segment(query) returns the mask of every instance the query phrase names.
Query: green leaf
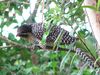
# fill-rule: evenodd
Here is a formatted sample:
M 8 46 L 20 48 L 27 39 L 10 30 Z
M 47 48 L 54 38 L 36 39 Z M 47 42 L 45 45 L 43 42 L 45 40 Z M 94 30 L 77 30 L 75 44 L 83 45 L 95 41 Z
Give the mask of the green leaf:
M 10 39 L 15 40 L 15 36 L 11 33 L 9 33 L 8 39 Z
M 36 73 L 40 72 L 40 68 L 37 66 L 33 66 L 32 69 L 33 73 Z
M 19 10 L 15 10 L 16 13 L 21 16 L 22 14 L 23 13 Z
M 65 56 L 63 58 L 60 65 L 60 70 L 61 72 L 64 68 L 66 62 L 67 62 L 70 51 L 70 49 Z
M 5 11 L 4 15 L 6 19 L 7 18 L 8 18 L 9 15 L 9 11 Z
M 24 4 L 25 9 L 26 9 L 30 6 L 28 4 Z
M 89 8 L 95 11 L 97 10 L 95 6 L 80 6 L 83 8 Z
M 24 70 L 26 74 L 28 74 L 33 71 L 31 70 L 34 68 L 31 67 L 29 68 L 27 68 Z
M 85 42 L 88 47 L 90 51 L 95 57 L 96 58 L 97 58 L 96 47 L 95 46 L 97 45 L 92 45 L 95 43 L 93 41 L 94 39 L 90 37 L 86 39 Z

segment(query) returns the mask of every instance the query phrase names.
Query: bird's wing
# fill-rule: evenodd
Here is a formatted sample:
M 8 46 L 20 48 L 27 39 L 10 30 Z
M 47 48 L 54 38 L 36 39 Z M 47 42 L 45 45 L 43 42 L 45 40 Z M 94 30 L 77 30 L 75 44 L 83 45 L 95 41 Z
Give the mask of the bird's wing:
M 34 23 L 32 26 L 32 31 L 33 37 L 34 35 L 37 39 L 41 40 L 44 33 L 44 29 L 42 23 Z

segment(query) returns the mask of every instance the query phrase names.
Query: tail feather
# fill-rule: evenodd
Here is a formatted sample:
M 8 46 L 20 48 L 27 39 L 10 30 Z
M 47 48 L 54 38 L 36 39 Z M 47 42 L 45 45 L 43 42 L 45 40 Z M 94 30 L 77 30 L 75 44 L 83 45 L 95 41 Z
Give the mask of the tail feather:
M 81 57 L 84 61 L 85 62 L 89 64 L 89 67 L 95 68 L 94 64 L 94 60 L 87 54 L 84 52 L 79 48 L 76 49 L 76 54 L 80 56 L 80 59 Z

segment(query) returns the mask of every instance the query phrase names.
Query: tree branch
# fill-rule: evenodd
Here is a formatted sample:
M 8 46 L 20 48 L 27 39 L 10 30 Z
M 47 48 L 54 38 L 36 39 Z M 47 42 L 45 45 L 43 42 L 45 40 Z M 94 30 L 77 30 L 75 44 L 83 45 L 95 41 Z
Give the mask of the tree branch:
M 39 45 L 35 45 L 35 47 L 31 46 L 23 45 L 10 40 L 6 37 L 4 36 L 0 36 L 0 39 L 5 41 L 7 43 L 11 45 L 5 46 L 0 46 L 0 48 L 4 48 L 15 47 L 24 48 L 32 50 L 39 48 L 37 49 L 47 50 L 52 50 L 53 52 L 53 46 L 51 46 L 47 45 L 45 49 L 44 49 L 40 46 Z M 59 47 L 58 46 L 57 51 L 69 51 L 69 49 Z M 73 50 L 70 51 L 75 53 L 75 51 Z M 56 49 L 55 48 L 55 50 L 56 50 Z
M 27 19 L 26 23 L 33 23 L 33 20 L 36 16 L 38 8 L 41 2 L 41 0 L 37 0 L 36 4 L 35 2 L 35 7 L 32 14 L 31 13 L 28 19 Z
M 85 7 L 86 14 L 90 24 L 91 28 L 93 32 L 92 32 L 94 35 L 100 47 L 100 13 L 99 13 L 96 11 L 92 9 L 86 8 Z M 84 5 L 87 6 L 91 6 L 95 7 L 97 4 L 96 0 L 95 0 L 88 1 L 90 0 L 84 0 Z
M 38 47 L 39 49 L 46 50 L 53 50 L 53 47 L 51 46 L 47 46 L 47 48 L 45 49 L 41 48 L 41 46 L 35 46 L 35 48 L 31 46 L 32 47 L 26 46 L 28 45 L 23 45 L 10 40 L 4 36 L 0 36 L 0 39 L 5 41 L 7 43 L 11 45 L 5 46 L 0 46 L 0 48 L 3 48 L 16 47 L 29 49 L 33 51 L 34 49 Z M 69 49 L 63 48 L 58 47 L 57 50 L 58 51 L 69 51 Z M 70 51 L 73 53 L 75 53 L 75 51 L 73 50 Z M 98 64 L 100 63 L 98 61 L 97 64 L 99 66 Z M 32 48 L 33 48 L 33 49 L 32 50 Z
M 6 46 L 0 46 L 0 49 L 5 48 L 9 48 L 14 46 L 12 45 L 8 45 Z
M 25 1 L 21 2 L 22 1 L 12 0 L 0 0 L 0 2 L 7 3 L 9 2 L 12 3 L 10 2 L 20 4 L 25 4 L 29 5 L 29 3 Z
M 6 43 L 11 44 L 8 46 L 12 45 L 10 46 L 14 46 L 22 48 L 28 48 L 28 46 L 17 43 L 10 40 L 4 36 L 0 36 L 0 39 L 4 40 Z M 2 49 L 2 46 L 1 47 Z

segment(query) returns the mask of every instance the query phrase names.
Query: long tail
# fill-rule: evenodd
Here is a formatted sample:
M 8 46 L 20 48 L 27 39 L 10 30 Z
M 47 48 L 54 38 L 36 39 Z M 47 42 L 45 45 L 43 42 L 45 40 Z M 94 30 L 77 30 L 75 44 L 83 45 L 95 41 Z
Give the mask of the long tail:
M 87 62 L 90 68 L 95 68 L 94 62 L 96 61 L 94 60 L 87 54 L 85 53 L 87 52 L 84 52 L 79 48 L 76 49 L 76 54 L 80 56 L 81 60 L 82 58 L 83 60 L 86 64 Z

